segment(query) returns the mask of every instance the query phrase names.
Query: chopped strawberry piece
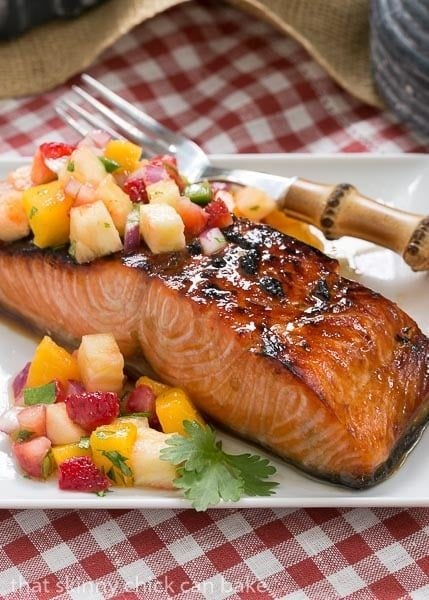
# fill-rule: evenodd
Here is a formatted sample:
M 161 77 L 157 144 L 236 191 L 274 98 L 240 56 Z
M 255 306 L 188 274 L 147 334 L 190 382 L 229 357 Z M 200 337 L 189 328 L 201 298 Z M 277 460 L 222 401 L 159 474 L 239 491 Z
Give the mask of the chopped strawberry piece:
M 148 198 L 146 189 L 146 185 L 143 178 L 129 178 L 124 184 L 123 189 L 129 196 L 132 202 L 141 202 L 146 203 L 148 202 Z
M 66 460 L 59 465 L 58 470 L 59 470 L 58 479 L 59 488 L 63 490 L 70 490 L 86 492 L 101 492 L 107 490 L 110 485 L 109 481 L 106 475 L 102 473 L 88 456 L 78 456 Z
M 141 413 L 139 412 L 151 413 L 148 417 L 149 425 L 156 429 L 160 428 L 160 424 L 155 410 L 156 400 L 155 394 L 149 386 L 142 385 L 135 388 L 127 397 L 125 401 L 124 408 L 127 413 Z
M 111 423 L 119 414 L 119 399 L 117 394 L 113 392 L 104 392 L 96 391 L 94 392 L 86 392 L 71 395 L 66 398 L 66 402 L 67 414 L 72 421 L 88 431 L 91 431 L 101 425 L 105 425 Z
M 68 156 L 72 154 L 76 147 L 75 146 L 60 142 L 47 142 L 49 143 L 44 143 L 39 146 L 42 155 L 44 159 L 55 159 L 60 158 L 64 156 Z
M 51 447 L 51 443 L 49 439 L 43 436 L 40 436 L 25 442 L 15 442 L 12 446 L 12 451 L 19 465 L 25 473 L 33 477 L 46 477 L 47 473 L 45 472 L 44 463 L 47 457 Z
M 55 386 L 55 398 L 56 398 L 55 402 L 64 402 L 66 398 L 67 394 L 67 389 L 65 385 L 60 381 L 58 380 L 54 380 Z
M 17 417 L 20 429 L 25 431 L 34 436 L 46 436 L 46 405 L 38 404 L 40 405 L 29 406 L 20 411 Z
M 216 227 L 221 228 L 227 227 L 232 224 L 233 220 L 232 216 L 227 207 L 224 201 L 220 199 L 215 199 L 206 206 L 205 210 L 208 215 L 207 227 L 212 228 Z

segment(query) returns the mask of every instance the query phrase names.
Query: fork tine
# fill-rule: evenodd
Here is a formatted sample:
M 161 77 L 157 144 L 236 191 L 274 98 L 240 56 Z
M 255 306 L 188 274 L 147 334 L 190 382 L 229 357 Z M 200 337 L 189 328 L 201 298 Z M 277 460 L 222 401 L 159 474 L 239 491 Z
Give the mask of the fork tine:
M 143 146 L 151 147 L 158 153 L 163 154 L 168 151 L 171 151 L 169 147 L 161 141 L 153 139 L 147 136 L 141 131 L 120 116 L 115 113 L 105 105 L 93 97 L 80 87 L 76 86 L 72 86 L 72 89 L 89 104 L 103 115 L 106 119 L 112 123 L 124 133 L 128 139 L 130 139 Z
M 104 130 L 105 131 L 115 138 L 124 139 L 122 135 L 108 125 L 107 126 L 106 122 L 87 110 L 73 102 L 66 99 L 62 101 L 67 107 L 70 111 L 70 109 L 76 113 L 81 117 L 87 122 L 98 129 Z
M 63 105 L 59 104 L 54 107 L 55 112 L 59 115 L 62 120 L 66 122 L 69 126 L 82 136 L 85 137 L 89 133 L 89 129 L 85 127 L 72 116 L 66 110 Z
M 158 139 L 162 139 L 170 146 L 185 143 L 187 139 L 166 127 L 127 101 L 122 98 L 95 79 L 87 74 L 82 74 L 81 78 L 88 86 L 98 91 L 100 95 L 114 106 L 118 108 L 154 135 Z M 176 148 L 172 148 L 168 151 L 175 153 Z

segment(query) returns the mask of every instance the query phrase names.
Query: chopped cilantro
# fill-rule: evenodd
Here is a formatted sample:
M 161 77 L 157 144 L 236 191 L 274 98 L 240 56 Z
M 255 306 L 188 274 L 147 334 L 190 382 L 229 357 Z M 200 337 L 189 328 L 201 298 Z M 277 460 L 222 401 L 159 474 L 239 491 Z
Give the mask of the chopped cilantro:
M 192 502 L 192 506 L 198 511 L 206 510 L 210 506 L 217 505 L 221 500 L 228 501 L 237 501 L 244 495 L 257 496 L 266 496 L 271 495 L 278 484 L 266 479 L 275 474 L 276 470 L 267 460 L 257 455 L 244 454 L 238 455 L 232 455 L 225 452 L 222 448 L 222 441 L 216 441 L 215 431 L 209 426 L 204 427 L 194 421 L 185 421 L 184 426 L 187 436 L 175 435 L 165 441 L 168 447 L 161 449 L 160 458 L 176 466 L 178 476 L 173 482 L 176 487 L 184 490 L 184 495 Z
M 78 442 L 78 447 L 84 449 L 89 449 L 90 447 L 90 438 L 88 437 L 81 437 L 79 443 Z
M 31 438 L 34 434 L 34 432 L 27 430 L 23 429 L 18 432 L 16 436 L 16 441 L 20 442 L 24 442 Z
M 67 165 L 67 171 L 72 172 L 76 171 L 75 170 L 75 165 L 73 161 L 69 161 Z
M 56 385 L 54 381 L 50 383 L 36 387 L 32 387 L 24 389 L 24 404 L 28 406 L 39 404 L 51 404 L 55 403 L 56 399 Z
M 72 240 L 70 244 L 68 252 L 71 257 L 75 258 L 76 250 L 76 241 L 74 240 Z
M 120 168 L 120 164 L 118 162 L 108 158 L 104 157 L 99 157 L 99 159 L 102 163 L 104 165 L 105 169 L 108 173 L 111 173 Z
M 38 211 L 37 207 L 33 206 L 32 205 L 29 215 L 29 219 L 31 219 L 36 215 Z
M 111 227 L 109 223 L 105 222 L 104 221 L 104 226 L 106 229 Z

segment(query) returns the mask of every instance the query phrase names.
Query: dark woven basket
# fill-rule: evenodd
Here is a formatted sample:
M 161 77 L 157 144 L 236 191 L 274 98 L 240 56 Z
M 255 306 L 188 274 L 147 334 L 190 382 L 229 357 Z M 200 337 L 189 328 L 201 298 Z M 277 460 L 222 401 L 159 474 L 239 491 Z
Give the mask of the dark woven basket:
M 11 39 L 31 28 L 57 18 L 71 18 L 79 16 L 84 10 L 97 5 L 105 0 L 0 0 L 0 40 L 6 40 Z
M 386 103 L 397 116 L 421 134 L 429 137 L 429 0 L 371 0 L 371 54 L 373 73 L 378 91 Z

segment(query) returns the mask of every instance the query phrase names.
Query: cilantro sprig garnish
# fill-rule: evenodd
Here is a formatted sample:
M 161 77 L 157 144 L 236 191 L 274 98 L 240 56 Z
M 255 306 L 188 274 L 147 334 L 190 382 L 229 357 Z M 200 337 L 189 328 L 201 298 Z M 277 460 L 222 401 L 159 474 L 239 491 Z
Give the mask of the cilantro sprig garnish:
M 165 442 L 169 447 L 161 449 L 160 458 L 176 466 L 178 476 L 173 482 L 176 487 L 183 490 L 185 497 L 191 501 L 193 507 L 198 511 L 204 511 L 210 506 L 217 505 L 221 500 L 228 501 L 238 501 L 243 495 L 258 496 L 267 496 L 272 495 L 278 483 L 266 480 L 277 472 L 275 467 L 270 464 L 268 460 L 256 455 L 244 454 L 236 455 L 228 454 L 223 450 L 221 441 L 216 441 L 215 431 L 209 426 L 202 426 L 197 422 L 184 421 L 184 428 L 188 436 L 174 435 Z

